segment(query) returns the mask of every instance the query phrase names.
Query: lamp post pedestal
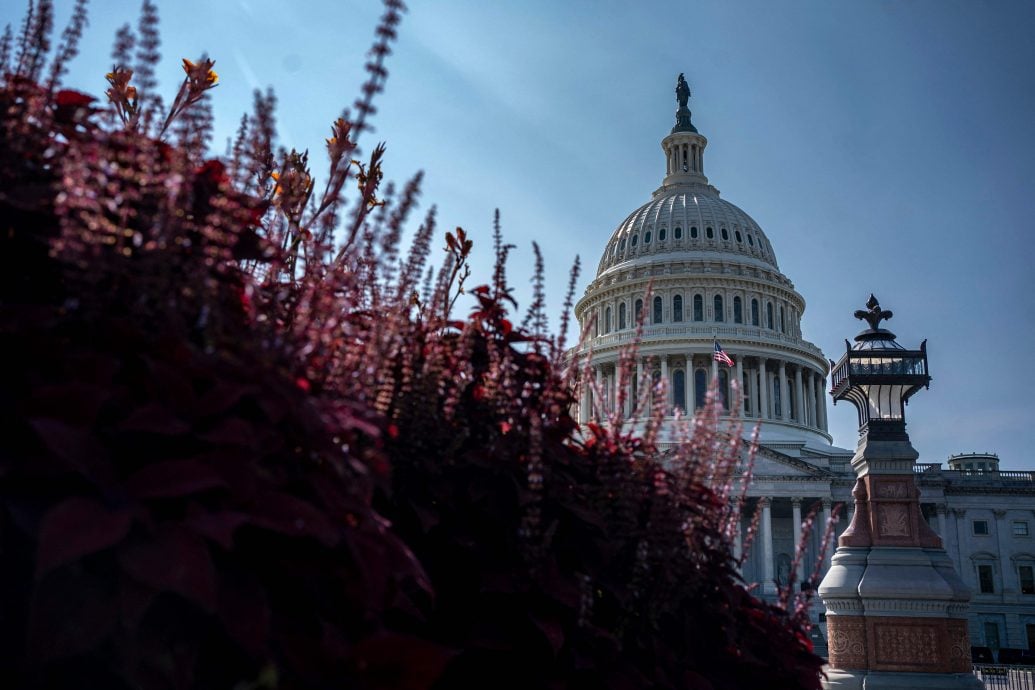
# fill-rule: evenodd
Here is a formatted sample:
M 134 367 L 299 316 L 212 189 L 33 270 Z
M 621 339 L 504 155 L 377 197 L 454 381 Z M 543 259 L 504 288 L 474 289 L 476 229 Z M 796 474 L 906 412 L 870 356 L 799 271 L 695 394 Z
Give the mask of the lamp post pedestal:
M 871 324 L 871 330 L 863 333 L 834 369 L 834 399 L 851 401 L 860 412 L 860 441 L 851 463 L 858 477 L 853 492 L 855 511 L 850 525 L 839 539 L 831 566 L 817 590 L 826 608 L 829 665 L 825 687 L 840 690 L 915 690 L 926 688 L 978 690 L 983 684 L 973 676 L 966 613 L 971 593 L 957 575 L 939 537 L 922 516 L 913 466 L 919 455 L 909 441 L 902 409 L 907 398 L 929 382 L 926 366 L 926 350 L 906 351 L 894 342 L 894 335 Z

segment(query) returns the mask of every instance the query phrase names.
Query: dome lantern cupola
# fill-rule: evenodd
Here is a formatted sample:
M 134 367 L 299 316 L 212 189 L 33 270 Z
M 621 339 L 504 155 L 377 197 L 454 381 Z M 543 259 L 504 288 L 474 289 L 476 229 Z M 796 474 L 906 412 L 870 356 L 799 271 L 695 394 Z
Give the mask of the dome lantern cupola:
M 682 72 L 678 78 L 675 92 L 679 106 L 676 112 L 676 123 L 669 135 L 662 140 L 662 147 L 666 156 L 666 175 L 663 182 L 663 188 L 676 185 L 699 184 L 708 185 L 703 169 L 703 154 L 708 140 L 701 135 L 691 121 L 691 112 L 687 105 L 691 92 Z

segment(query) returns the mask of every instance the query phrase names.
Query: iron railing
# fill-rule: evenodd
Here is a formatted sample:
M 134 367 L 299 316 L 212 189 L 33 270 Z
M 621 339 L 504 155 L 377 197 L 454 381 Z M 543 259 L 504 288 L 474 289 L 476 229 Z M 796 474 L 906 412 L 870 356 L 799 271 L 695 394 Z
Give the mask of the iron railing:
M 1035 690 L 1035 666 L 996 665 L 988 664 L 974 664 L 973 669 L 974 675 L 983 682 L 985 688 L 989 690 Z

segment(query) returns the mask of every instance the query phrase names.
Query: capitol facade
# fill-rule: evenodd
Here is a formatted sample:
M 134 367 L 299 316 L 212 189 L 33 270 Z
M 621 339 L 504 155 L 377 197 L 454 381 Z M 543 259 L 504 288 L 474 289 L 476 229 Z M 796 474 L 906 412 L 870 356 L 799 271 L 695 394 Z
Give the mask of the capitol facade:
M 805 301 L 779 267 L 771 240 L 751 216 L 722 197 L 705 175 L 706 138 L 694 126 L 688 106 L 690 91 L 680 74 L 675 125 L 662 140 L 664 176 L 649 200 L 621 221 L 604 246 L 596 274 L 574 310 L 587 335 L 578 352 L 590 357 L 588 368 L 595 386 L 581 386 L 578 415 L 583 424 L 596 412 L 619 413 L 636 425 L 634 395 L 644 381 L 666 381 L 665 421 L 671 432 L 661 434 L 663 451 L 680 416 L 701 406 L 714 382 L 726 407 L 737 398 L 731 382 L 739 382 L 740 415 L 749 433 L 757 425 L 760 433 L 753 478 L 742 512 L 741 541 L 756 511 L 761 511 L 758 532 L 742 571 L 745 582 L 758 583 L 760 594 L 771 599 L 788 580 L 803 517 L 814 509 L 823 522 L 838 508 L 837 534 L 850 524 L 855 475 L 850 464 L 854 451 L 835 446 L 827 425 L 828 358 L 801 333 Z M 949 458 L 948 467 L 925 461 L 915 467 L 924 515 L 941 538 L 961 577 L 972 590 L 970 629 L 972 645 L 1035 651 L 1035 477 L 1031 472 L 1001 472 L 994 454 L 965 454 Z M 625 391 L 618 391 L 620 360 L 642 324 L 637 358 Z M 812 532 L 803 564 L 814 563 L 820 550 L 821 528 Z M 813 612 L 823 650 L 824 615 L 818 599 Z M 713 356 L 718 342 L 734 364 L 720 364 Z M 807 572 L 797 575 L 801 587 L 815 587 Z

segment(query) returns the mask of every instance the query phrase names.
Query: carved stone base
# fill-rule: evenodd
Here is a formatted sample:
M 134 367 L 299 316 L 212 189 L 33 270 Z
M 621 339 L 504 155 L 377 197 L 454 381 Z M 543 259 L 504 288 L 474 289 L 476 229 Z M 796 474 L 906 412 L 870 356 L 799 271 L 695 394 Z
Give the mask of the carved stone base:
M 966 621 L 959 619 L 900 617 L 885 616 L 871 617 L 848 615 L 834 615 L 827 618 L 828 649 L 830 665 L 836 669 L 915 673 L 968 673 L 971 669 Z

